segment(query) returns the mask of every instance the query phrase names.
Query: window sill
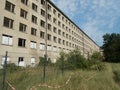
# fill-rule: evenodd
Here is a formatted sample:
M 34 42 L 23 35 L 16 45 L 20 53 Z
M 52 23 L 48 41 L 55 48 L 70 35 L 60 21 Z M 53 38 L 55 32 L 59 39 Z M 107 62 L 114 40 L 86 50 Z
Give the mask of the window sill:
M 8 29 L 14 30 L 14 28 L 11 28 L 3 25 L 3 27 L 7 28 Z
M 19 46 L 17 47 L 20 48 L 25 48 L 27 47 Z
M 12 47 L 14 45 L 3 44 L 1 45 L 7 46 L 11 46 Z
M 4 8 L 5 10 L 13 14 L 17 14 L 16 13 L 8 10 Z

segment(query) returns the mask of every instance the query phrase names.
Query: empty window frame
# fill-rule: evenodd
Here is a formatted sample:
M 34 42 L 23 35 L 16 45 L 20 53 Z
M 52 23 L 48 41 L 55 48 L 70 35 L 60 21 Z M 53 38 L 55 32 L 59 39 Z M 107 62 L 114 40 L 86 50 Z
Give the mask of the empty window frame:
M 26 19 L 27 17 L 27 11 L 26 11 L 22 9 L 21 8 L 20 15 L 20 16 Z
M 36 4 L 32 3 L 32 9 L 35 11 L 37 11 L 37 7 L 38 7 Z
M 19 31 L 24 32 L 26 32 L 26 27 L 28 26 L 22 23 L 20 23 L 19 26 Z
M 32 16 L 32 22 L 36 24 L 37 24 L 37 17 L 33 15 Z
M 65 45 L 65 40 L 63 40 L 63 45 Z
M 55 18 L 53 18 L 53 23 L 57 24 L 57 19 Z
M 61 27 L 61 23 L 62 22 L 58 21 L 58 26 Z
M 51 35 L 49 34 L 47 34 L 47 40 L 50 40 L 51 42 Z
M 20 38 L 18 38 L 18 46 L 23 47 L 25 47 L 26 39 Z
M 48 14 L 48 20 L 52 21 L 51 20 L 51 16 L 52 15 Z
M 36 35 L 37 29 L 36 29 L 32 27 L 31 30 L 31 35 L 37 36 Z
M 44 18 L 45 16 L 45 12 L 42 8 L 41 10 L 41 14 Z
M 53 39 L 53 40 L 56 44 L 57 41 L 57 37 L 54 36 Z
M 45 36 L 45 32 L 40 31 L 40 38 L 43 38 L 44 40 Z
M 45 0 L 41 0 L 41 4 L 44 5 L 45 5 Z
M 52 25 L 48 24 L 48 30 L 51 30 L 51 26 Z
M 13 28 L 13 24 L 14 20 L 10 19 L 11 18 L 4 17 L 4 21 L 3 25 L 6 27 L 11 28 Z
M 5 9 L 11 12 L 14 12 L 15 6 L 15 5 L 8 1 L 6 1 L 5 5 Z
M 62 32 L 62 36 L 65 37 L 65 32 Z
M 30 48 L 35 49 L 36 49 L 36 42 L 35 41 L 31 41 L 30 44 Z
M 13 37 L 8 35 L 3 34 L 2 37 L 2 44 L 8 45 L 12 45 L 13 41 Z
M 53 14 L 57 15 L 56 14 L 56 10 L 54 9 L 53 9 Z
M 61 40 L 62 39 L 58 38 L 58 43 L 61 44 Z
M 22 3 L 26 5 L 28 4 L 28 0 L 21 0 Z
M 58 18 L 61 18 L 61 16 L 59 12 L 58 14 Z
M 56 33 L 57 33 L 57 28 L 55 27 L 53 27 L 53 32 Z
M 61 30 L 59 28 L 58 33 L 58 35 L 61 35 Z
M 45 28 L 45 21 L 41 20 L 41 27 Z
M 48 10 L 51 11 L 51 7 L 48 3 Z

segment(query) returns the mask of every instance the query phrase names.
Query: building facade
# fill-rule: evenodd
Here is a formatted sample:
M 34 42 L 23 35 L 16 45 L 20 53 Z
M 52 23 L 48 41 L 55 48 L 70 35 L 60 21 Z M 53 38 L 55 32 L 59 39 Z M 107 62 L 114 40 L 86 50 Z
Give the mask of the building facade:
M 62 50 L 66 52 L 68 52 L 76 48 L 78 48 L 85 57 L 86 57 L 91 54 L 95 51 L 99 51 L 99 46 L 86 34 L 72 21 L 58 8 L 50 1 L 48 0 L 0 0 L 0 13 L 1 11 L 0 18 L 0 62 L 1 66 L 4 62 L 5 58 L 5 52 L 8 51 L 8 55 L 7 62 L 10 63 L 14 63 L 17 65 L 21 66 L 34 65 L 38 63 L 40 58 L 40 57 L 44 57 L 45 53 L 46 55 L 45 49 L 47 49 L 47 57 L 51 59 L 52 62 L 55 62 L 57 57 L 59 56 L 59 52 Z

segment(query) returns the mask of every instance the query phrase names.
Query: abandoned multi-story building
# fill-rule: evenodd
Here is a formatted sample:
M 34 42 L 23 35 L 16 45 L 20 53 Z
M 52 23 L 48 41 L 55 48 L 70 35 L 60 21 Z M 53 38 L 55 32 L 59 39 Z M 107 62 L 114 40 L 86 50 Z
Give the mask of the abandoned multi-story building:
M 19 66 L 34 65 L 38 63 L 40 57 L 44 57 L 44 56 L 47 50 L 47 58 L 50 58 L 52 62 L 56 62 L 56 58 L 59 56 L 59 52 L 62 50 L 66 52 L 68 52 L 76 48 L 78 48 L 85 57 L 86 57 L 91 54 L 95 51 L 99 51 L 99 46 L 83 31 L 67 16 L 57 7 L 49 0 L 0 0 L 0 65 L 4 64 L 5 56 L 5 52 L 8 51 L 8 55 L 7 60 L 8 63 L 14 63 Z

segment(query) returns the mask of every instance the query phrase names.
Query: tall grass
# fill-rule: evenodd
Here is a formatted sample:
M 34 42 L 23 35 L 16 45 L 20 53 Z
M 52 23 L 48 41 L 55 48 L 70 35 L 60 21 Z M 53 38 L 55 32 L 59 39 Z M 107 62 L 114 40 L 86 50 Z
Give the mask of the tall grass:
M 61 70 L 55 67 L 47 66 L 46 71 L 46 81 L 45 83 L 52 86 L 61 85 L 65 85 L 65 86 L 60 88 L 54 89 L 56 88 L 40 87 L 36 85 L 43 84 L 44 84 L 43 79 L 43 67 L 41 66 L 42 67 L 19 69 L 11 72 L 7 71 L 7 80 L 18 90 L 31 90 L 29 89 L 33 86 L 36 86 L 36 90 L 119 90 L 120 86 L 115 81 L 113 77 L 114 77 L 114 73 L 113 72 L 114 70 L 118 70 L 119 73 L 120 71 L 119 66 L 120 64 L 111 64 L 107 63 L 106 66 L 107 67 L 106 69 L 102 71 L 92 70 L 80 70 L 80 69 L 69 71 L 64 71 L 64 72 L 63 76 Z M 70 75 L 72 75 L 70 80 L 66 86 L 65 84 Z M 0 76 L 0 81 L 2 81 L 2 71 L 0 71 L 1 75 Z M 0 82 L 0 90 L 2 87 L 2 82 Z M 10 90 L 9 88 L 6 90 Z M 119 69 L 116 69 L 117 68 Z

